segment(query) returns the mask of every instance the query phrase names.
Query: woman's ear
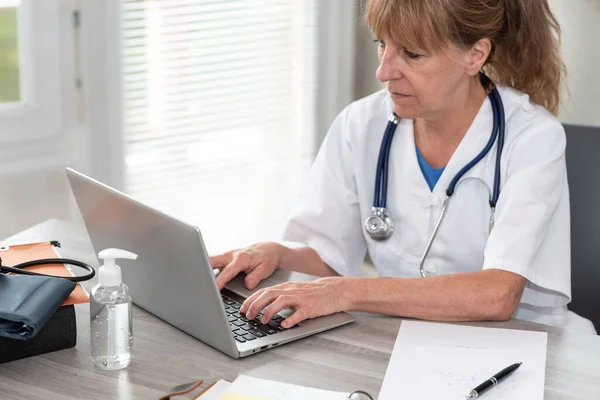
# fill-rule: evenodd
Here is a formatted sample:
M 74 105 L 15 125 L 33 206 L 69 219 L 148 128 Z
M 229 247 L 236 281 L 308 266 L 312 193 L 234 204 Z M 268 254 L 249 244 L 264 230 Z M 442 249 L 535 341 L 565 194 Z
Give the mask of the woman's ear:
M 467 55 L 466 65 L 467 71 L 466 71 L 469 76 L 475 76 L 482 68 L 489 56 L 492 48 L 491 42 L 487 37 L 476 42 L 468 52 Z

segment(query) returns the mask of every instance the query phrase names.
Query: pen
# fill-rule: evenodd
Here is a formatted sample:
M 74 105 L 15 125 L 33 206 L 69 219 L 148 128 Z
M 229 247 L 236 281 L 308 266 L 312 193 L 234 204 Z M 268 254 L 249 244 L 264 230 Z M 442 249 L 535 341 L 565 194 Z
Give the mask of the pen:
M 495 386 L 500 382 L 513 373 L 522 363 L 516 363 L 509 366 L 500 371 L 490 378 L 478 386 L 469 393 L 466 398 L 469 399 L 476 399 L 482 394 L 489 389 Z

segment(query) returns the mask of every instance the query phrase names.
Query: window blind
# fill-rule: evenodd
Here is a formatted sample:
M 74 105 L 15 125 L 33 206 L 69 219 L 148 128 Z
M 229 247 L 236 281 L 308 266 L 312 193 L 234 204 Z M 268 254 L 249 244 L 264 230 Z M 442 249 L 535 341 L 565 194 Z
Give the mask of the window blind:
M 127 0 L 122 5 L 123 109 L 125 166 L 125 191 L 132 196 L 175 217 L 199 226 L 210 253 L 247 245 L 260 240 L 273 240 L 278 238 L 295 201 L 314 155 L 318 0 L 191 0 L 135 1 Z

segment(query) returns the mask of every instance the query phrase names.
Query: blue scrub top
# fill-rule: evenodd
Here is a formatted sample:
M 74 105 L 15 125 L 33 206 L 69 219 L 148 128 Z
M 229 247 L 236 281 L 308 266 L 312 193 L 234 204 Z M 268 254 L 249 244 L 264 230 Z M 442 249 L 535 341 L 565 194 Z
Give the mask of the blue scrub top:
M 425 161 L 420 152 L 417 146 L 415 145 L 418 162 L 421 170 L 428 185 L 431 191 L 434 188 L 443 172 L 446 167 L 443 167 L 436 169 L 432 167 Z

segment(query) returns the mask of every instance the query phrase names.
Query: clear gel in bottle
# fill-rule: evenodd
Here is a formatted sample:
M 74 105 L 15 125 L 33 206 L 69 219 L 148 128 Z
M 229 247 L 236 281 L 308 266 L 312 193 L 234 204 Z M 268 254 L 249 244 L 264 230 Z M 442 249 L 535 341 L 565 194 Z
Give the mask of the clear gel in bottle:
M 90 307 L 91 355 L 93 364 L 105 370 L 117 370 L 125 368 L 129 365 L 132 357 L 133 334 L 132 329 L 132 300 L 128 292 L 128 287 L 122 282 L 121 271 L 115 260 L 119 258 L 136 259 L 137 255 L 128 251 L 117 249 L 105 249 L 98 254 L 99 258 L 104 260 L 104 264 L 99 268 L 99 284 L 91 290 Z

